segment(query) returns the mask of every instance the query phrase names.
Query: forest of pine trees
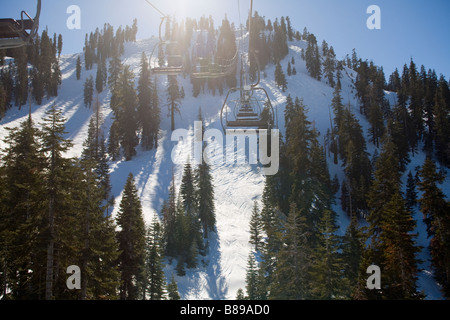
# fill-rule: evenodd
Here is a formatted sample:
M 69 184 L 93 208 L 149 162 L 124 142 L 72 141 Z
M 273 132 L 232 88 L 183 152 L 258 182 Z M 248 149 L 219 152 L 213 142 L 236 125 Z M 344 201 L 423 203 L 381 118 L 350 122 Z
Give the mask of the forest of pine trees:
M 424 299 L 424 293 L 418 290 L 419 252 L 429 250 L 433 274 L 446 298 L 450 298 L 450 233 L 449 202 L 440 186 L 450 165 L 450 83 L 435 71 L 415 64 L 413 59 L 386 79 L 383 68 L 359 58 L 354 49 L 351 56 L 338 60 L 333 48 L 324 40 L 320 48 L 316 37 L 305 28 L 302 33 L 294 30 L 289 17 L 267 21 L 255 11 L 249 38 L 253 51 L 249 57 L 250 79 L 255 80 L 257 67 L 275 66 L 274 83 L 284 92 L 288 90 L 288 80 L 297 74 L 295 59 L 289 59 L 286 70 L 281 66 L 289 51 L 289 41 L 304 40 L 307 47 L 301 54 L 310 76 L 335 88 L 330 108 L 331 125 L 323 146 L 319 142 L 320 134 L 308 118 L 308 108 L 300 97 L 287 96 L 284 116 L 286 133 L 280 142 L 280 171 L 274 176 L 267 177 L 260 203 L 255 200 L 249 226 L 251 250 L 247 263 L 246 286 L 237 293 L 238 299 L 315 299 Z M 123 159 L 130 162 L 140 146 L 146 151 L 158 148 L 162 102 L 167 109 L 172 132 L 183 109 L 184 88 L 180 87 L 176 76 L 168 76 L 165 92 L 158 92 L 157 79 L 152 73 L 148 56 L 142 53 L 138 78 L 121 60 L 125 42 L 136 41 L 137 20 L 131 26 L 115 29 L 108 24 L 86 36 L 83 54 L 77 57 L 75 77 L 78 81 L 85 70 L 96 70 L 83 83 L 84 105 L 93 111 L 81 158 L 67 158 L 65 154 L 73 145 L 65 136 L 65 120 L 59 107 L 54 104 L 37 126 L 31 115 L 19 127 L 8 129 L 0 167 L 0 295 L 5 299 L 123 299 L 180 300 L 174 274 L 168 282 L 163 271 L 165 263 L 175 263 L 177 277 L 204 264 L 211 234 L 216 232 L 214 184 L 209 164 L 185 165 L 180 185 L 172 178 L 166 200 L 151 225 L 146 225 L 133 175 L 129 175 L 124 185 L 117 218 L 110 217 L 114 201 L 108 163 Z M 45 31 L 28 47 L 0 52 L 0 118 L 14 106 L 21 108 L 31 101 L 39 104 L 57 95 L 61 79 L 59 61 L 63 45 L 62 36 Z M 212 17 L 168 23 L 165 38 L 179 43 L 185 56 L 184 77 L 203 64 L 232 58 L 236 51 L 236 27 L 225 18 L 217 30 Z M 222 79 L 191 79 L 194 98 L 205 92 L 222 95 L 225 87 L 235 87 L 237 71 Z M 345 66 L 357 72 L 354 87 L 359 104 L 356 111 L 342 102 L 340 78 Z M 111 93 L 110 107 L 114 116 L 107 140 L 104 136 L 98 96 L 108 88 Z M 382 290 L 368 290 L 365 285 L 366 269 L 372 263 L 382 268 Z M 81 291 L 66 291 L 66 268 L 77 264 L 81 270 Z M 415 212 L 422 214 L 430 244 L 426 249 L 417 245 Z M 336 204 L 348 215 L 350 223 L 343 236 L 338 235 Z M 414 171 L 405 172 L 412 156 L 420 151 L 426 153 L 426 161 Z M 342 167 L 343 176 L 330 178 L 326 157 Z M 371 127 L 365 132 L 354 111 L 365 117 Z M 389 101 L 384 91 L 396 92 L 397 99 Z M 371 157 L 368 151 L 369 142 L 377 149 Z M 168 52 L 159 51 L 159 61 L 163 62 Z M 194 30 L 201 30 L 197 38 L 193 38 Z M 6 63 L 5 55 L 13 58 Z

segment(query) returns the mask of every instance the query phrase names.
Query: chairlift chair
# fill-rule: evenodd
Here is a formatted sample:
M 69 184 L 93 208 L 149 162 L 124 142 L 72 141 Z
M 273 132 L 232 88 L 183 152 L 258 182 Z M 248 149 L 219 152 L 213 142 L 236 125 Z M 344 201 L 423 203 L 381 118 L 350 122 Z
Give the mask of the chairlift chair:
M 21 47 L 30 44 L 36 36 L 38 32 L 39 26 L 39 21 L 41 9 L 41 0 L 37 0 L 37 9 L 35 18 L 31 18 L 31 16 L 25 11 L 21 11 L 21 16 L 19 20 L 8 18 L 0 19 L 0 49 L 8 49 Z
M 161 22 L 159 28 L 159 42 L 155 46 L 152 52 L 150 59 L 150 66 L 151 70 L 154 74 L 173 75 L 177 75 L 181 74 L 184 70 L 185 63 L 184 58 L 181 54 L 181 50 L 177 41 L 172 41 L 168 39 L 163 39 L 162 33 L 163 25 L 169 17 L 165 16 L 161 18 Z M 157 48 L 161 49 L 165 46 L 167 56 L 164 61 L 163 65 L 156 66 L 152 66 L 155 54 Z
M 218 62 L 211 62 L 201 63 L 206 60 L 202 58 L 198 58 L 199 65 L 198 69 L 200 70 L 197 72 L 193 72 L 191 75 L 192 78 L 197 79 L 214 79 L 221 78 L 225 77 L 234 73 L 236 69 L 238 57 L 238 48 L 233 58 L 229 59 L 218 59 Z
M 225 99 L 221 112 L 221 122 L 224 132 L 228 129 L 248 129 L 252 128 L 257 129 L 273 129 L 276 125 L 276 114 L 272 105 L 267 91 L 263 87 L 249 86 L 250 87 L 234 88 L 230 89 Z M 233 99 L 229 98 L 238 91 L 240 97 Z

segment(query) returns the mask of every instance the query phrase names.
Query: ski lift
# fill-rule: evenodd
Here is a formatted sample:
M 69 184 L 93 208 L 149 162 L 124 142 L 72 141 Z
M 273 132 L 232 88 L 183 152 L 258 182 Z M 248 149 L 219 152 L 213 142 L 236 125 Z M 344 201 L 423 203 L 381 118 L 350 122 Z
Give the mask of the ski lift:
M 170 18 L 163 13 L 155 6 L 148 0 L 145 1 L 155 9 L 162 16 L 161 21 L 159 28 L 159 41 L 153 49 L 150 59 L 150 68 L 152 72 L 156 74 L 173 75 L 177 75 L 181 74 L 184 70 L 185 60 L 181 52 L 180 46 L 178 42 L 163 38 L 163 26 L 165 22 L 170 22 Z M 158 47 L 158 66 L 153 66 L 152 63 L 154 59 L 155 53 Z M 163 58 L 162 53 L 165 53 Z
M 245 129 L 249 128 L 264 129 L 268 130 L 276 127 L 277 121 L 277 116 L 267 91 L 263 88 L 259 87 L 260 79 L 260 67 L 257 55 L 257 51 L 252 51 L 249 45 L 248 57 L 254 55 L 257 67 L 257 80 L 255 84 L 247 85 L 248 72 L 244 71 L 243 55 L 241 58 L 241 64 L 240 87 L 230 89 L 226 97 L 221 110 L 221 123 L 224 131 L 229 128 L 238 128 Z M 253 4 L 253 0 L 251 0 L 251 6 L 249 24 L 249 30 L 251 31 L 251 19 Z M 230 99 L 235 92 L 239 92 L 239 98 Z
M 192 78 L 197 79 L 213 79 L 222 78 L 232 74 L 235 72 L 238 58 L 238 49 L 236 49 L 236 52 L 233 58 L 229 59 L 219 59 L 218 62 L 210 62 L 203 58 L 198 58 L 199 66 L 198 65 L 199 70 L 198 72 L 194 72 L 191 74 Z
M 163 39 L 162 35 L 163 25 L 165 22 L 170 21 L 168 17 L 162 17 L 159 29 L 159 43 L 155 45 L 151 55 L 150 62 L 151 71 L 156 74 L 173 75 L 178 75 L 182 73 L 184 69 L 184 58 L 181 54 L 180 46 L 177 41 L 173 41 L 168 39 Z M 164 62 L 158 61 L 159 66 L 152 66 L 152 62 L 154 58 L 157 47 L 159 52 L 165 48 Z
M 30 44 L 32 40 L 36 37 L 39 27 L 39 21 L 41 9 L 41 0 L 37 0 L 37 8 L 36 15 L 34 19 L 25 11 L 21 11 L 21 16 L 19 20 L 11 18 L 0 19 L 0 49 L 8 49 L 21 47 Z
M 268 130 L 275 127 L 276 119 L 276 115 L 267 92 L 263 87 L 251 87 L 249 88 L 233 88 L 229 90 L 221 111 L 221 123 L 224 131 L 229 128 L 238 129 L 248 129 L 252 128 L 259 129 L 266 129 Z M 237 92 L 239 92 L 239 97 L 234 99 L 230 99 L 232 95 Z

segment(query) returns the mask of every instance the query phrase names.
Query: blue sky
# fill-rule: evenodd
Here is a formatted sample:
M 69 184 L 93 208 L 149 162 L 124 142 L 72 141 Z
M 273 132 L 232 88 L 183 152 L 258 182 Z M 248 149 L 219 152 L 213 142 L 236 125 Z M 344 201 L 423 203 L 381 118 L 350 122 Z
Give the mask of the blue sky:
M 324 39 L 333 46 L 340 59 L 355 48 L 359 56 L 364 59 L 373 60 L 376 65 L 383 66 L 387 77 L 396 67 L 400 70 L 412 57 L 418 66 L 423 65 L 445 75 L 446 79 L 450 79 L 450 20 L 447 16 L 450 12 L 450 1 L 445 0 L 424 1 L 420 0 L 308 0 L 254 0 L 254 8 L 260 15 L 273 20 L 282 16 L 289 16 L 295 29 L 302 31 L 305 26 L 316 35 L 320 42 Z M 64 41 L 64 53 L 74 53 L 82 51 L 85 35 L 108 22 L 116 28 L 121 25 L 131 25 L 134 18 L 138 19 L 139 32 L 137 38 L 146 38 L 157 34 L 157 27 L 159 23 L 159 14 L 143 0 L 42 0 L 43 4 L 41 20 L 41 28 L 48 27 L 50 33 L 62 33 Z M 197 17 L 212 14 L 217 27 L 226 14 L 231 21 L 239 25 L 239 12 L 244 23 L 249 9 L 249 0 L 151 0 L 165 14 L 174 15 L 180 19 L 184 17 Z M 20 10 L 26 10 L 34 16 L 36 0 L 0 0 L 0 17 L 20 17 Z M 78 5 L 81 10 L 81 30 L 69 30 L 65 24 L 70 15 L 65 12 L 70 5 Z M 381 30 L 369 30 L 366 26 L 366 22 L 370 15 L 365 12 L 370 5 L 378 5 L 381 10 Z

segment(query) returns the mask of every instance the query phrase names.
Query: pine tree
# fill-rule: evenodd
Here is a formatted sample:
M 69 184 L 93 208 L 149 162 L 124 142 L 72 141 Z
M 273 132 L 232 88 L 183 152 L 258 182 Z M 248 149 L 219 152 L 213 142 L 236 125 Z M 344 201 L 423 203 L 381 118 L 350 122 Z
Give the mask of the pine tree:
M 165 252 L 166 256 L 173 257 L 177 256 L 177 250 L 176 246 L 177 242 L 176 234 L 177 220 L 176 190 L 174 177 L 173 177 L 170 185 L 168 198 L 163 204 L 161 209 L 161 213 L 163 217 L 164 243 L 165 241 Z
M 249 241 L 254 247 L 255 252 L 261 251 L 262 247 L 262 223 L 260 214 L 257 202 L 255 200 L 254 204 L 251 217 L 250 220 L 250 241 Z
M 162 300 L 166 284 L 163 269 L 163 243 L 161 226 L 155 216 L 147 234 L 147 239 L 145 265 L 145 277 L 143 289 L 144 300 L 148 294 L 150 300 Z
M 168 299 L 169 300 L 180 300 L 181 298 L 178 291 L 178 287 L 174 277 L 173 274 L 170 282 L 167 287 Z
M 357 292 L 359 281 L 359 271 L 365 246 L 364 243 L 364 236 L 360 227 L 359 227 L 356 215 L 353 215 L 351 222 L 347 229 L 345 234 L 342 239 L 342 248 L 343 272 L 344 282 L 346 283 L 343 293 L 344 297 L 354 298 Z
M 314 34 L 309 34 L 308 37 L 307 42 L 308 40 L 308 46 L 305 53 L 305 57 L 306 65 L 307 69 L 312 77 L 318 80 L 322 79 L 321 78 L 321 67 L 320 56 L 317 43 L 317 40 Z
M 123 67 L 120 57 L 120 54 L 118 53 L 118 49 L 114 47 L 112 50 L 112 54 L 111 55 L 112 57 L 110 61 L 108 70 L 109 74 L 108 79 L 108 84 L 111 91 L 112 92 L 114 91 L 118 82 L 119 76 L 121 74 Z
M 323 66 L 323 70 L 324 74 L 327 79 L 330 86 L 334 88 L 336 84 L 335 80 L 334 79 L 334 74 L 336 70 L 336 55 L 335 55 L 333 47 L 331 46 L 327 52 L 327 54 L 324 53 L 325 59 Z
M 382 290 L 378 292 L 365 292 L 369 298 L 406 299 L 413 299 L 420 298 L 416 288 L 417 266 L 418 262 L 416 256 L 419 251 L 414 239 L 416 237 L 412 233 L 415 227 L 415 222 L 401 195 L 401 176 L 399 172 L 399 163 L 395 151 L 395 147 L 389 137 L 385 140 L 382 152 L 377 160 L 374 181 L 369 193 L 369 206 L 370 212 L 367 218 L 369 223 L 368 234 L 370 242 L 364 257 L 365 267 L 373 263 L 383 269 L 382 280 Z
M 180 188 L 180 195 L 186 212 L 191 213 L 197 210 L 196 196 L 195 192 L 194 183 L 194 178 L 191 165 L 187 163 L 184 168 L 184 171 Z
M 406 188 L 406 203 L 407 207 L 411 212 L 417 203 L 417 196 L 415 179 L 412 174 L 409 170 Z
M 79 204 L 77 209 L 78 213 L 79 228 L 78 235 L 82 244 L 82 248 L 80 258 L 81 280 L 81 288 L 80 299 L 98 299 L 102 297 L 110 299 L 116 298 L 116 294 L 119 283 L 119 272 L 116 263 L 119 255 L 118 244 L 116 239 L 115 226 L 111 218 L 104 215 L 104 191 L 98 183 L 101 177 L 96 169 L 98 162 L 94 159 L 84 159 L 80 161 L 80 168 L 83 175 L 78 180 L 79 186 L 76 192 L 78 194 Z
M 420 299 L 421 297 L 417 290 L 418 261 L 417 256 L 420 250 L 416 245 L 414 239 L 417 235 L 413 234 L 416 224 L 410 212 L 406 207 L 399 190 L 391 196 L 390 201 L 385 205 L 384 218 L 381 225 L 382 232 L 380 236 L 381 246 L 383 254 L 383 262 L 380 266 L 383 270 L 381 282 L 386 284 L 382 295 L 388 299 Z
M 293 300 L 307 299 L 311 297 L 310 293 L 311 285 L 310 273 L 311 269 L 311 258 L 312 250 L 310 240 L 308 239 L 311 235 L 312 230 L 308 227 L 305 215 L 301 211 L 296 209 L 294 204 L 291 204 L 291 208 L 286 225 L 286 230 L 283 239 L 283 246 L 278 253 L 277 258 L 277 262 L 270 288 L 270 299 Z
M 149 127 L 150 122 L 149 115 L 151 112 L 151 99 L 150 76 L 150 71 L 145 53 L 143 51 L 141 59 L 141 68 L 139 80 L 138 85 L 138 109 L 140 121 L 140 125 L 142 126 L 143 143 L 146 150 L 151 149 L 149 135 L 150 137 L 149 131 L 152 131 Z
M 63 155 L 72 145 L 70 141 L 64 139 L 65 132 L 65 128 L 64 124 L 65 120 L 62 116 L 62 111 L 57 109 L 56 105 L 52 105 L 51 109 L 47 112 L 44 121 L 42 131 L 42 152 L 46 153 L 45 169 L 46 175 L 45 179 L 46 183 L 47 209 L 47 216 L 46 221 L 48 234 L 47 239 L 46 279 L 45 292 L 45 300 L 51 300 L 54 296 L 54 288 L 55 266 L 57 261 L 55 259 L 55 243 L 57 239 L 60 223 L 64 218 L 63 214 L 66 203 L 63 204 L 64 195 L 66 188 L 71 184 L 67 183 L 70 181 L 66 170 L 70 170 L 72 164 L 71 160 L 63 157 Z
M 376 168 L 374 176 L 374 180 L 371 187 L 368 198 L 370 213 L 367 219 L 372 226 L 370 236 L 374 237 L 374 242 L 381 231 L 381 227 L 384 214 L 384 207 L 387 201 L 399 190 L 401 185 L 398 161 L 395 152 L 395 147 L 391 140 L 388 136 L 384 143 L 382 151 L 376 163 Z
M 62 53 L 63 43 L 63 38 L 61 34 L 59 34 L 58 38 L 57 47 L 58 57 L 58 61 L 59 61 L 61 53 Z
M 94 87 L 93 79 L 91 75 L 90 77 L 87 78 L 85 83 L 84 86 L 84 102 L 85 106 L 91 108 L 93 99 Z
M 311 289 L 311 293 L 314 298 L 323 300 L 338 299 L 342 299 L 344 286 L 343 281 L 343 262 L 339 252 L 341 248 L 341 238 L 335 234 L 339 227 L 336 225 L 336 214 L 329 210 L 325 210 L 319 222 L 318 228 L 319 236 L 319 244 L 314 253 L 315 257 L 312 264 L 311 271 L 312 283 L 314 284 Z
M 195 169 L 194 174 L 194 183 L 196 191 L 196 196 L 198 208 L 198 216 L 202 226 L 204 239 L 208 238 L 209 232 L 214 231 L 216 223 L 215 207 L 214 196 L 215 195 L 214 190 L 213 179 L 211 173 L 209 164 L 204 162 Z
M 449 85 L 445 80 L 444 76 L 440 76 L 438 84 L 438 87 L 435 94 L 434 101 L 434 106 L 433 111 L 434 117 L 435 139 L 435 143 L 436 155 L 440 163 L 448 167 L 450 164 L 450 143 L 448 142 L 448 138 L 450 134 L 450 121 L 448 117 L 448 110 L 450 110 L 450 90 Z
M 103 82 L 104 84 L 103 77 L 102 65 L 100 62 L 97 66 L 97 69 L 95 83 L 96 92 L 99 94 L 99 93 L 103 92 Z
M 258 269 L 256 261 L 253 253 L 251 252 L 249 255 L 247 264 L 246 281 L 246 285 L 247 299 L 250 300 L 257 300 L 258 298 L 258 285 L 259 287 L 258 278 Z
M 442 287 L 442 291 L 447 298 L 450 297 L 450 272 L 449 268 L 450 264 L 450 251 L 448 247 L 450 236 L 450 220 L 448 216 L 450 205 L 441 189 L 437 186 L 444 181 L 445 177 L 442 172 L 438 172 L 435 163 L 428 157 L 419 172 L 420 180 L 418 183 L 418 189 L 422 192 L 422 196 L 418 201 L 426 223 L 428 236 L 431 238 L 429 247 L 435 279 L 439 282 Z
M 275 82 L 280 89 L 284 92 L 286 91 L 287 87 L 287 81 L 284 74 L 280 64 L 279 61 L 276 66 L 275 73 Z
M 125 185 L 117 219 L 117 224 L 120 230 L 117 234 L 120 253 L 118 260 L 121 281 L 120 290 L 120 300 L 132 300 L 137 299 L 139 293 L 137 290 L 137 283 L 142 283 L 143 273 L 145 261 L 145 225 L 143 220 L 141 203 L 137 193 L 137 190 L 134 184 L 134 176 L 130 174 Z
M 28 80 L 27 61 L 28 59 L 26 49 L 23 47 L 15 50 L 16 54 L 15 63 L 16 66 L 15 71 L 15 88 L 14 92 L 15 100 L 15 105 L 20 107 L 26 104 L 28 96 Z
M 76 64 L 76 79 L 79 80 L 80 80 L 81 76 L 81 60 L 80 56 L 78 56 Z
M 237 291 L 236 295 L 236 299 L 235 300 L 241 301 L 239 300 L 244 300 L 246 299 L 244 294 L 244 290 L 243 292 L 242 288 L 239 288 Z
M 0 169 L 2 189 L 2 196 L 0 202 L 0 223 L 1 263 L 0 267 L 3 299 L 37 299 L 40 293 L 38 287 L 42 284 L 37 276 L 38 272 L 45 272 L 44 260 L 46 243 L 42 239 L 36 229 L 44 224 L 44 213 L 38 204 L 43 202 L 43 193 L 42 182 L 43 178 L 42 167 L 43 155 L 40 151 L 40 144 L 37 138 L 39 133 L 30 118 L 20 124 L 19 128 L 11 129 L 4 141 L 7 146 Z M 41 257 L 35 253 L 42 253 Z M 28 272 L 33 269 L 33 273 Z
M 117 122 L 117 134 L 120 140 L 120 144 L 123 148 L 126 161 L 130 161 L 136 153 L 135 147 L 138 145 L 137 131 L 138 127 L 137 104 L 137 97 L 134 85 L 134 76 L 129 66 L 125 66 L 119 76 L 117 85 L 114 90 L 111 99 L 111 107 L 114 113 L 115 119 Z
M 169 109 L 169 113 L 171 120 L 171 130 L 174 131 L 175 129 L 175 113 L 180 113 L 179 105 L 180 103 L 180 93 L 178 84 L 177 80 L 175 76 L 168 76 L 169 85 L 168 86 L 168 96 L 167 100 L 168 104 L 167 105 Z

